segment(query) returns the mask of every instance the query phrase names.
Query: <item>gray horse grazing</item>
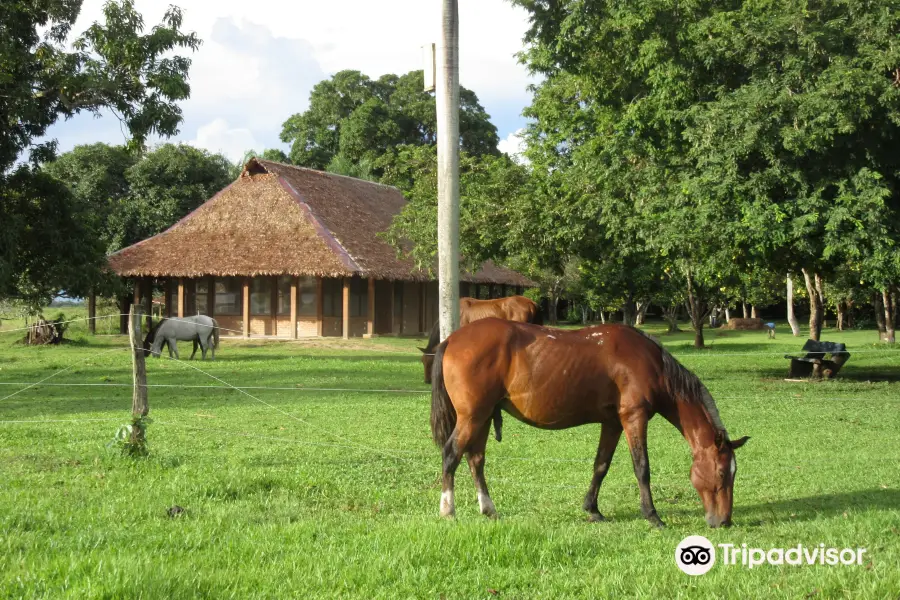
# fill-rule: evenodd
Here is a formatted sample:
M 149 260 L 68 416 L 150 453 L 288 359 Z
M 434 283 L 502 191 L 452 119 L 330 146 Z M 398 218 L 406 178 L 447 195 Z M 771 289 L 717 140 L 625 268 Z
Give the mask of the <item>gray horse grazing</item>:
M 202 351 L 202 359 L 205 360 L 207 349 L 211 350 L 211 359 L 215 360 L 215 350 L 219 344 L 219 330 L 217 322 L 210 317 L 203 315 L 191 316 L 193 317 L 163 319 L 148 333 L 143 344 L 145 356 L 149 354 L 159 357 L 164 343 L 168 346 L 169 356 L 179 359 L 177 341 L 193 341 L 193 350 L 190 359 L 194 358 L 199 345 Z

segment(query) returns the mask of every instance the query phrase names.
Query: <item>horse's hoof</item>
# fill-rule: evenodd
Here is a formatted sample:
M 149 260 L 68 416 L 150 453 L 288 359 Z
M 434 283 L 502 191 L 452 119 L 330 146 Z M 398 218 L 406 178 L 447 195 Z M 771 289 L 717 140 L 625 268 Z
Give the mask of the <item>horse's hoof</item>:
M 588 520 L 593 523 L 596 522 L 606 522 L 608 519 L 598 512 L 590 512 Z
M 654 519 L 649 519 L 649 520 L 651 524 L 652 525 L 658 529 L 662 529 L 666 527 L 666 525 L 662 520 L 657 517 Z

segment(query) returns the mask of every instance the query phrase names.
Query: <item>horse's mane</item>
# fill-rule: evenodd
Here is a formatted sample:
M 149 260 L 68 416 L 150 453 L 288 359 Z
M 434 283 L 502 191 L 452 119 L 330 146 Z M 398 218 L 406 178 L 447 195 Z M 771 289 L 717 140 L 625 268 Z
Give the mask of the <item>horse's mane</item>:
M 713 426 L 719 431 L 727 435 L 726 430 L 722 422 L 715 402 L 707 388 L 696 375 L 686 368 L 655 338 L 637 328 L 632 327 L 633 330 L 656 345 L 660 350 L 662 355 L 664 374 L 669 392 L 674 398 L 690 403 L 699 402 L 706 411 Z
M 157 332 L 164 322 L 168 321 L 166 318 L 162 318 L 154 325 L 145 338 L 145 343 L 149 342 L 152 343 L 155 339 L 156 334 Z
M 436 348 L 440 342 L 440 326 L 438 320 L 434 325 L 431 331 L 425 350 L 426 353 L 434 353 Z

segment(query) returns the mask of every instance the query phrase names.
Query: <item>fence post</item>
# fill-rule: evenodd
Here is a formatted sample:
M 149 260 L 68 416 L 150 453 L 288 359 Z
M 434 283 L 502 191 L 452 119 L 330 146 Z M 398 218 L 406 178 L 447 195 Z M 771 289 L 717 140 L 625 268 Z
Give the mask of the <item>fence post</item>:
M 132 305 L 130 309 L 129 322 L 129 336 L 132 349 L 133 367 L 133 391 L 132 416 L 135 421 L 146 416 L 149 411 L 145 360 L 141 337 L 141 311 L 140 306 Z M 131 443 L 137 447 L 143 447 L 145 442 L 143 427 L 133 425 L 131 435 Z

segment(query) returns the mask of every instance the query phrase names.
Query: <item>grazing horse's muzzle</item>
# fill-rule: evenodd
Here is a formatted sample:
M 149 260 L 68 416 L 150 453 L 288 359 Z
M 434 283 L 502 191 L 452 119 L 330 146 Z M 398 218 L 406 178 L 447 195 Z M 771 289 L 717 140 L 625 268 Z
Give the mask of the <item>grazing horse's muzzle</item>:
M 732 522 L 730 518 L 725 518 L 714 515 L 707 515 L 706 520 L 710 528 L 728 527 L 732 527 Z

